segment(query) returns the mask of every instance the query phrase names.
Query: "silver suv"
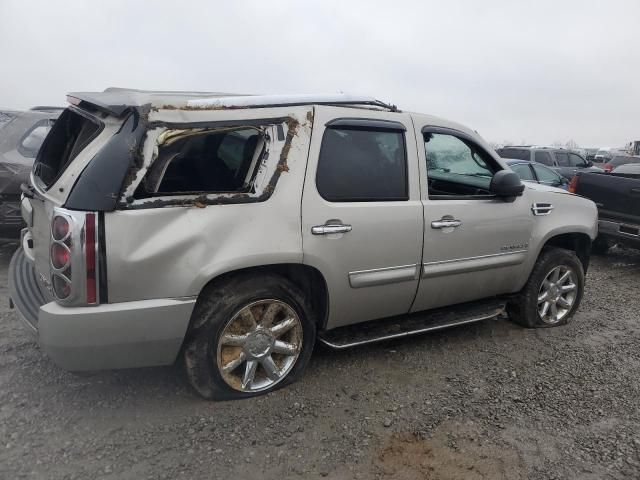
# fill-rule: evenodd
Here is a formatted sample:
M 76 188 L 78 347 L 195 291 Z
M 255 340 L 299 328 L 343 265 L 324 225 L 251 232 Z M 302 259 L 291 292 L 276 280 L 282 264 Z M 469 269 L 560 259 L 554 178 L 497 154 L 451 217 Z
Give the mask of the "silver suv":
M 593 202 L 544 185 L 525 185 L 475 132 L 458 124 L 425 115 L 404 112 L 372 98 L 347 96 L 238 96 L 223 94 L 152 92 L 110 89 L 101 93 L 70 93 L 68 107 L 43 143 L 28 186 L 23 186 L 22 214 L 28 226 L 10 268 L 11 299 L 27 325 L 36 332 L 42 349 L 59 365 L 71 371 L 135 367 L 170 364 L 182 357 L 190 383 L 205 398 L 240 398 L 270 391 L 300 378 L 317 341 L 338 349 L 498 317 L 506 311 L 512 320 L 528 328 L 564 325 L 580 306 L 591 243 L 597 232 L 597 212 Z

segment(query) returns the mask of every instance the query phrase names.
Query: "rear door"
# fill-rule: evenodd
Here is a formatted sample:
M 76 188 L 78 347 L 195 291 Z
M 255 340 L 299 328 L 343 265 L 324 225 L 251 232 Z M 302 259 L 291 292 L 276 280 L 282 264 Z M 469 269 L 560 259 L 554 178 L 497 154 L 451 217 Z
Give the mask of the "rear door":
M 327 282 L 330 310 L 328 324 L 329 328 L 408 312 L 416 293 L 422 249 L 423 214 L 420 197 L 416 147 L 411 119 L 408 114 L 320 106 L 315 108 L 313 130 L 302 202 L 303 262 L 319 270 Z
M 574 169 L 571 165 L 568 152 L 562 152 L 556 151 L 554 153 L 558 167 L 555 170 L 559 172 L 563 176 L 567 178 L 571 178 L 575 174 Z
M 412 312 L 451 305 L 511 292 L 521 283 L 528 252 L 533 223 L 530 204 L 525 195 L 506 201 L 491 194 L 489 188 L 494 172 L 503 169 L 476 137 L 461 131 L 421 124 L 416 120 L 416 131 L 421 147 L 419 151 L 424 207 L 424 241 L 421 278 Z

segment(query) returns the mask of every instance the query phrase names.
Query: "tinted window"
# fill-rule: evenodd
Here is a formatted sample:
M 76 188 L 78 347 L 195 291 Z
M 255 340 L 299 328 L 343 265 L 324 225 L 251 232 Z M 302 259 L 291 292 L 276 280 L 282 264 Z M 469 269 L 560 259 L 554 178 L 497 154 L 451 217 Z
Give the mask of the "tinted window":
M 507 148 L 498 149 L 497 152 L 501 158 L 506 158 L 522 160 L 530 160 L 531 154 L 530 149 L 515 148 L 511 148 L 507 147 Z
M 575 167 L 584 167 L 586 166 L 585 161 L 583 158 L 576 154 L 570 153 L 569 154 L 569 162 L 570 166 Z
M 429 195 L 488 195 L 492 176 L 498 168 L 488 154 L 470 141 L 449 134 L 439 133 L 425 133 L 424 137 L 427 166 L 428 186 Z
M 561 176 L 554 171 L 541 165 L 533 165 L 533 167 L 540 183 L 556 186 L 561 184 Z
M 257 161 L 256 157 L 262 149 L 263 132 L 256 128 L 244 128 L 233 130 L 212 131 L 186 136 L 160 146 L 158 159 L 154 165 L 154 170 L 146 181 L 145 190 L 149 193 L 224 192 L 249 192 L 249 182 L 253 175 Z
M 569 159 L 567 153 L 563 152 L 555 152 L 555 156 L 559 166 L 566 167 L 570 166 L 569 161 Z
M 551 156 L 549 152 L 541 151 L 536 151 L 534 156 L 535 162 L 540 163 L 544 165 L 551 166 L 553 166 L 553 162 L 551 158 Z
M 406 155 L 405 154 L 404 132 L 341 128 L 328 128 L 324 134 L 320 154 L 316 179 L 318 191 L 324 199 L 337 202 L 408 200 Z
M 535 181 L 533 174 L 529 165 L 527 164 L 518 164 L 510 166 L 513 171 L 517 173 L 519 177 L 523 180 L 531 181 Z

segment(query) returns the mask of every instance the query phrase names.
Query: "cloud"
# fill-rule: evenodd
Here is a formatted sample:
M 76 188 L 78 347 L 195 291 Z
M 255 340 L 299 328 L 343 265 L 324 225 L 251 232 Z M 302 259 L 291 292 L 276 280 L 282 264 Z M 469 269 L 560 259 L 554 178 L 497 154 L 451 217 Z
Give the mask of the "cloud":
M 269 93 L 348 92 L 374 95 L 408 110 L 439 115 L 471 126 L 489 140 L 543 143 L 573 139 L 583 146 L 621 145 L 640 136 L 637 120 L 640 102 L 639 3 L 635 1 L 539 1 L 535 2 L 489 1 L 326 1 L 322 2 L 256 1 L 217 2 L 201 1 L 71 1 L 59 2 L 7 0 L 0 2 L 0 43 L 3 47 L 0 80 L 0 107 L 27 108 L 36 104 L 64 104 L 66 91 L 101 90 L 108 86 L 157 89 L 204 90 Z

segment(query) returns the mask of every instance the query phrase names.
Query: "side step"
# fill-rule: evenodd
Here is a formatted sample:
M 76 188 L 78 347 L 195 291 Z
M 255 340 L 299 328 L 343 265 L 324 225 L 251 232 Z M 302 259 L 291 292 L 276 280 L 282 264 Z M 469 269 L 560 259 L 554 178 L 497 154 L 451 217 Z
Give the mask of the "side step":
M 420 312 L 402 316 L 397 316 L 340 327 L 321 333 L 318 338 L 320 342 L 334 349 L 344 349 L 356 346 L 409 336 L 475 322 L 497 318 L 505 312 L 505 305 L 496 299 L 488 301 L 468 303 L 451 307 Z

